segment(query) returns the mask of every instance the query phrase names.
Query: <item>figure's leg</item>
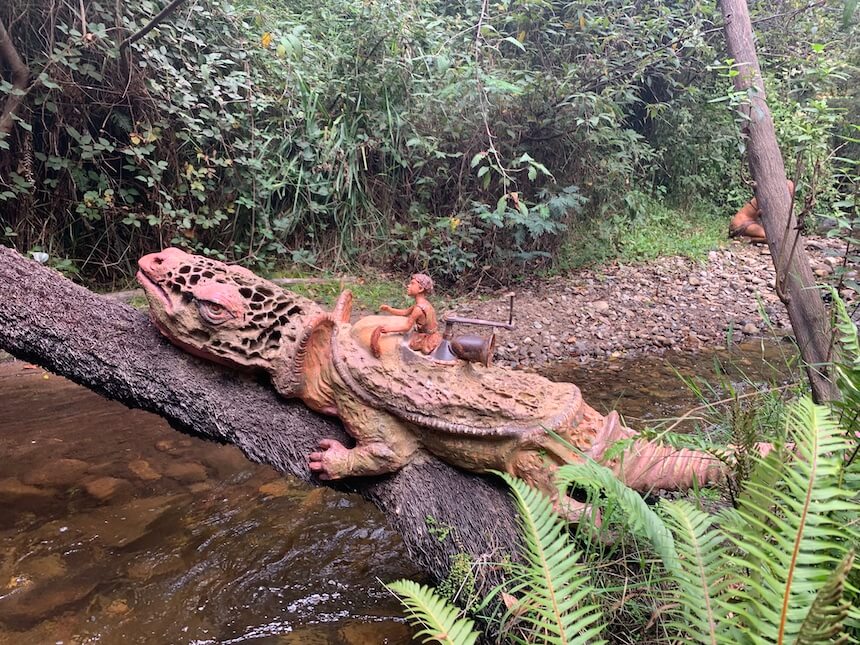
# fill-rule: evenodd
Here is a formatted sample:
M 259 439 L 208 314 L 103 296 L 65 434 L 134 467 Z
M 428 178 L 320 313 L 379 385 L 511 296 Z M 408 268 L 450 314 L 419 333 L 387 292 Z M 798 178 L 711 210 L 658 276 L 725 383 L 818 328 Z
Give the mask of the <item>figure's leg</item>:
M 378 411 L 354 402 L 339 406 L 338 412 L 348 433 L 356 439 L 356 447 L 348 448 L 334 439 L 324 439 L 319 442 L 320 451 L 309 454 L 309 469 L 324 480 L 342 479 L 346 477 L 376 475 L 394 472 L 413 459 L 419 448 L 418 442 L 410 430 L 398 419 L 383 411 Z

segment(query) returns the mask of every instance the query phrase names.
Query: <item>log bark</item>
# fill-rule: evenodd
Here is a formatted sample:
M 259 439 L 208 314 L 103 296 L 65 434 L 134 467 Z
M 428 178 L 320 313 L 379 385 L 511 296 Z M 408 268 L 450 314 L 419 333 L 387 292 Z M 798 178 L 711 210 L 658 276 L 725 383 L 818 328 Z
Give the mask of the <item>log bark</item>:
M 768 246 L 775 266 L 777 292 L 786 307 L 812 389 L 815 400 L 821 402 L 839 399 L 839 393 L 829 376 L 828 365 L 831 358 L 832 335 L 828 313 L 817 289 L 793 208 L 792 199 L 786 188 L 786 173 L 783 159 L 777 142 L 772 115 L 768 107 L 746 0 L 719 0 L 725 23 L 724 28 L 728 53 L 740 73 L 734 77 L 735 89 L 747 94 L 747 126 L 749 166 L 756 185 L 755 194 L 766 234 Z
M 350 442 L 338 422 L 314 414 L 298 402 L 282 399 L 267 383 L 231 372 L 190 356 L 166 342 L 144 314 L 117 300 L 95 294 L 7 248 L 0 246 L 0 348 L 21 359 L 29 361 L 127 405 L 162 415 L 177 430 L 212 440 L 236 444 L 252 461 L 266 464 L 313 485 L 328 485 L 313 478 L 306 459 L 319 440 L 327 437 Z M 458 471 L 435 459 L 408 466 L 393 476 L 350 480 L 334 487 L 359 493 L 378 507 L 401 536 L 413 561 L 436 579 L 443 579 L 449 571 L 451 555 L 466 552 L 476 561 L 499 562 L 506 555 L 516 555 L 517 531 L 515 514 L 508 496 L 497 481 Z M 478 589 L 486 592 L 498 580 L 492 567 L 477 567 Z M 428 517 L 438 526 L 453 527 L 448 538 L 441 540 L 428 532 Z

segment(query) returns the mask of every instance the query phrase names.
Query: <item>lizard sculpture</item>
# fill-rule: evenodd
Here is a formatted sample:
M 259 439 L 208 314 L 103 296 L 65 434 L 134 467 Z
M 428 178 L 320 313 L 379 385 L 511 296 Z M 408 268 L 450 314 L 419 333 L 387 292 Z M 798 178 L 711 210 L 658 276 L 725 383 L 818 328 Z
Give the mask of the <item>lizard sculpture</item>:
M 344 290 L 331 312 L 242 268 L 170 248 L 140 258 L 138 280 L 145 290 L 154 324 L 171 342 L 193 354 L 230 367 L 267 371 L 276 390 L 285 397 L 298 398 L 315 411 L 339 417 L 356 444 L 350 448 L 333 439 L 321 440 L 318 451 L 309 454 L 309 469 L 325 480 L 390 473 L 429 453 L 457 467 L 474 472 L 505 471 L 550 494 L 557 507 L 575 519 L 584 506 L 557 491 L 553 476 L 559 465 L 590 457 L 609 466 L 624 483 L 638 490 L 679 489 L 724 478 L 726 465 L 709 453 L 675 449 L 636 438 L 636 433 L 622 425 L 616 412 L 603 416 L 585 403 L 575 384 L 552 382 L 536 374 L 494 366 L 486 367 L 457 359 L 440 361 L 409 349 L 408 333 L 379 337 L 379 356 L 371 352 L 371 337 L 378 326 L 398 324 L 394 316 L 368 316 L 350 324 L 351 293 Z M 603 460 L 608 447 L 622 439 L 632 440 L 619 458 Z

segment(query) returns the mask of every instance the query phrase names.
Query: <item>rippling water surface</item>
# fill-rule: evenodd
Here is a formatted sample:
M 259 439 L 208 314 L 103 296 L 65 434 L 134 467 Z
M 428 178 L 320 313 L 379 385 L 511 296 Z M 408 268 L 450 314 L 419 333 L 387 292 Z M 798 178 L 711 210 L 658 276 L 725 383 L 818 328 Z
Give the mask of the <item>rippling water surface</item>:
M 399 605 L 378 582 L 421 575 L 408 561 L 400 539 L 373 507 L 356 497 L 305 486 L 246 460 L 238 450 L 175 433 L 159 417 L 128 409 L 44 371 L 11 361 L 0 364 L 0 643 L 267 643 L 326 644 L 409 643 L 412 633 L 402 622 Z

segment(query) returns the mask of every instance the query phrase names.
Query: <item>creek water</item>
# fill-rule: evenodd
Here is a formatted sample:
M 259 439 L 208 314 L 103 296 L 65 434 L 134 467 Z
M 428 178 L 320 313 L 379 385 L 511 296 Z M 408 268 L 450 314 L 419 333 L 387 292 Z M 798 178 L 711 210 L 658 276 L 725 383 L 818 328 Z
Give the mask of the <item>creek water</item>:
M 423 577 L 408 561 L 402 542 L 376 510 L 361 499 L 324 488 L 306 486 L 246 460 L 237 449 L 181 435 L 156 416 L 128 409 L 49 373 L 16 361 L 0 362 L 0 644 L 57 643 L 184 643 L 198 645 L 221 643 L 258 643 L 340 645 L 411 642 L 412 632 L 404 623 L 398 603 L 383 589 L 381 581 Z M 699 402 L 677 377 L 715 377 L 715 365 L 732 380 L 779 380 L 788 350 L 775 344 L 745 346 L 730 354 L 671 355 L 587 365 L 559 364 L 544 371 L 549 377 L 579 383 L 588 402 L 601 411 L 620 409 L 630 425 L 679 414 Z

